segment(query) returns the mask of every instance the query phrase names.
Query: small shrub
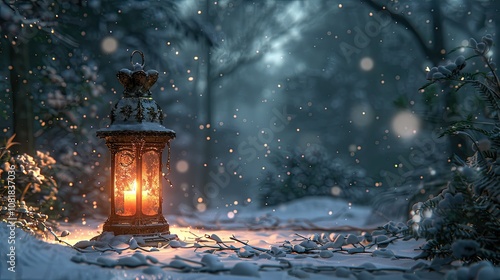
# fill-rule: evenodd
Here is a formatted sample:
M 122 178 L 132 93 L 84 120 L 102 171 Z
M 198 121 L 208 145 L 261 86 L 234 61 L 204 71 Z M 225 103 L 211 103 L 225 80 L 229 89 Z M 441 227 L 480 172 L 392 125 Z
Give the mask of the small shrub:
M 15 144 L 13 141 L 15 135 L 9 139 L 4 147 L 2 147 L 0 157 L 0 177 L 3 187 L 0 191 L 0 197 L 7 197 L 8 189 L 9 186 L 15 186 L 15 194 L 16 200 L 26 202 L 28 205 L 36 207 L 45 212 L 52 208 L 56 202 L 56 197 L 58 190 L 58 186 L 54 178 L 54 166 L 56 162 L 49 154 L 39 151 L 33 156 L 27 154 L 15 155 L 11 155 L 10 147 Z
M 271 160 L 274 169 L 266 173 L 261 184 L 261 204 L 268 206 L 275 205 L 308 196 L 331 196 L 343 198 L 352 202 L 367 203 L 371 194 L 366 192 L 370 183 L 370 179 L 366 178 L 365 171 L 359 168 L 346 165 L 343 161 L 338 158 L 333 158 L 322 148 L 318 146 L 311 146 L 304 150 L 298 149 L 291 153 L 284 152 L 280 152 L 274 155 Z

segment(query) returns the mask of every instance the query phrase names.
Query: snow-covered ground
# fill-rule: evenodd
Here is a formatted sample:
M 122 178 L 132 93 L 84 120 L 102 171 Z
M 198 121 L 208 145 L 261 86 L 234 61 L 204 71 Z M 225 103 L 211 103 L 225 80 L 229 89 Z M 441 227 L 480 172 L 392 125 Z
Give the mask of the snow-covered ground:
M 46 241 L 39 240 L 18 229 L 15 233 L 15 272 L 8 271 L 7 254 L 11 246 L 7 242 L 10 231 L 5 223 L 0 223 L 0 246 L 2 254 L 0 264 L 0 279 L 213 279 L 250 279 L 247 277 L 259 277 L 263 279 L 295 279 L 300 278 L 323 279 L 441 279 L 445 274 L 419 268 L 428 266 L 428 261 L 417 261 L 410 259 L 419 253 L 418 248 L 424 241 L 393 241 L 386 249 L 373 246 L 361 253 L 350 254 L 345 250 L 353 249 L 353 245 L 342 245 L 342 251 L 332 243 L 342 234 L 342 240 L 351 233 L 361 236 L 364 227 L 367 231 L 375 227 L 366 220 L 370 215 L 370 208 L 351 206 L 347 202 L 325 198 L 307 198 L 272 209 L 258 209 L 250 207 L 243 207 L 220 210 L 210 210 L 203 213 L 187 213 L 182 216 L 167 216 L 173 233 L 179 236 L 179 241 L 165 242 L 161 248 L 137 247 L 137 240 L 122 236 L 107 239 L 105 243 L 95 243 L 81 252 L 52 240 Z M 72 231 L 70 235 L 61 239 L 73 245 L 82 240 L 89 240 L 100 233 L 103 219 L 87 220 L 85 225 L 63 224 L 60 229 Z M 118 250 L 110 250 L 109 244 Z

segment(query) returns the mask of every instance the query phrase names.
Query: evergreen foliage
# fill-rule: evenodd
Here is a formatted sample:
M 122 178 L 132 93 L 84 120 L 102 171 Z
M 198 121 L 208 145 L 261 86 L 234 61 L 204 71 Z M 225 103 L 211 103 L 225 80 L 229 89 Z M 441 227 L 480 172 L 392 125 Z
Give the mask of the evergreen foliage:
M 493 123 L 477 122 L 478 117 L 469 117 L 465 120 L 457 122 L 446 130 L 445 135 L 465 135 L 474 141 L 475 154 L 466 160 L 455 157 L 456 167 L 452 169 L 453 178 L 439 195 L 424 202 L 415 204 L 412 211 L 413 217 L 408 223 L 409 227 L 407 234 L 418 238 L 423 237 L 428 241 L 422 248 L 422 253 L 416 258 L 443 258 L 448 261 L 459 260 L 469 263 L 487 260 L 496 265 L 500 263 L 500 124 L 500 83 L 497 75 L 496 68 L 489 51 L 493 44 L 491 35 L 485 35 L 479 43 L 470 38 L 468 49 L 472 49 L 476 54 L 466 58 L 460 55 L 454 62 L 445 66 L 433 67 L 426 77 L 430 80 L 422 89 L 435 83 L 444 82 L 452 83 L 457 91 L 468 85 L 472 86 L 481 96 L 487 105 L 487 116 Z M 487 72 L 466 73 L 462 72 L 468 60 L 478 58 L 486 65 Z M 472 133 L 481 133 L 487 138 L 487 144 L 479 146 Z
M 346 165 L 343 161 L 337 158 L 332 158 L 322 147 L 316 146 L 311 146 L 306 149 L 297 149 L 292 152 L 280 152 L 271 157 L 271 162 L 274 169 L 266 173 L 261 184 L 261 204 L 268 206 L 275 205 L 308 196 L 336 196 L 347 200 L 351 202 L 362 203 L 367 203 L 372 194 L 367 192 L 368 187 L 372 182 L 365 176 L 365 171 L 356 167 Z
M 12 155 L 10 150 L 15 144 L 14 139 L 15 135 L 8 139 L 4 147 L 0 147 L 0 183 L 4 186 L 0 191 L 0 200 L 6 200 L 8 196 L 8 187 L 14 187 L 15 199 L 36 207 L 46 213 L 53 209 L 57 202 L 58 185 L 54 179 L 55 172 L 54 169 L 56 162 L 49 154 L 39 151 L 33 157 L 27 154 L 16 155 Z

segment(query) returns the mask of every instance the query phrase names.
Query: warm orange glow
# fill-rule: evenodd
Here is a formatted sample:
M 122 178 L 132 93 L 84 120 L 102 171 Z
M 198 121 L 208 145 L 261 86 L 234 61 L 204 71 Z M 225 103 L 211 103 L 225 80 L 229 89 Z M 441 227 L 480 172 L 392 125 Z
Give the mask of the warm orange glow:
M 124 191 L 124 215 L 134 215 L 136 211 L 136 195 L 137 183 L 134 179 L 132 190 L 128 191 Z
M 146 191 L 143 191 L 142 194 L 142 207 L 143 211 L 142 212 L 147 215 L 151 215 L 155 214 L 154 207 L 155 209 L 155 197 L 153 196 L 149 196 Z
M 132 190 L 128 191 L 124 191 L 124 210 L 123 215 L 130 216 L 135 215 L 136 211 L 137 199 L 137 183 L 135 179 L 132 186 Z M 148 195 L 148 191 L 142 190 L 142 207 L 144 214 L 150 215 L 154 214 L 155 210 L 155 197 Z

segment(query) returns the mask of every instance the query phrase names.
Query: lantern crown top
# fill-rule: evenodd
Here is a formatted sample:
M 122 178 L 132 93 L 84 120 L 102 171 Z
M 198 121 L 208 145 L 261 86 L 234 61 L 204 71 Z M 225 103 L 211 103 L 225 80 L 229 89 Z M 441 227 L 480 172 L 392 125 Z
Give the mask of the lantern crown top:
M 130 61 L 133 67 L 133 71 L 126 68 L 121 69 L 117 74 L 118 81 L 124 86 L 124 97 L 151 97 L 151 93 L 149 89 L 155 84 L 158 79 L 158 71 L 152 69 L 144 72 L 144 54 L 138 50 L 134 50 L 130 57 Z M 133 58 L 135 54 L 140 54 L 142 60 L 141 64 L 133 62 Z
M 163 126 L 164 113 L 156 101 L 152 98 L 150 89 L 158 79 L 158 72 L 155 70 L 144 71 L 144 54 L 140 51 L 136 50 L 131 53 L 130 61 L 134 70 L 125 69 L 121 69 L 117 74 L 118 79 L 125 89 L 124 95 L 113 107 L 110 115 L 111 123 L 109 127 L 101 129 L 97 132 L 97 136 L 104 137 L 112 135 L 133 134 L 145 134 L 166 135 L 170 138 L 175 138 L 175 132 Z M 133 63 L 133 56 L 136 54 L 140 54 L 142 61 L 141 63 Z

